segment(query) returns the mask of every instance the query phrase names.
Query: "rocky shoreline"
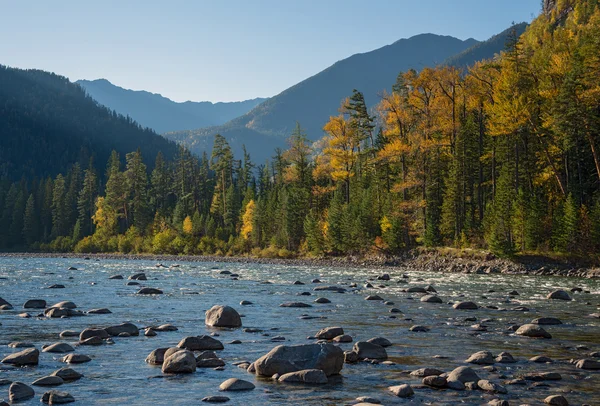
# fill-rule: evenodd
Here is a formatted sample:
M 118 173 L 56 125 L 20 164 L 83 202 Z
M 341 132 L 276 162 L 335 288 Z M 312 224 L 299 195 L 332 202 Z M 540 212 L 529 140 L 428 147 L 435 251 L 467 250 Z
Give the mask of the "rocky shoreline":
M 479 258 L 465 258 L 441 254 L 437 252 L 411 252 L 401 256 L 382 256 L 360 257 L 354 256 L 334 257 L 296 258 L 283 259 L 279 258 L 262 258 L 246 256 L 218 256 L 135 254 L 119 254 L 105 253 L 89 254 L 67 253 L 0 253 L 0 258 L 4 257 L 17 258 L 67 258 L 129 260 L 148 260 L 160 262 L 175 262 L 179 261 L 194 262 L 212 262 L 254 264 L 263 264 L 303 266 L 348 267 L 361 268 L 385 268 L 446 273 L 527 275 L 593 278 L 600 278 L 600 266 L 583 266 L 567 262 L 551 261 L 545 258 L 528 259 L 518 262 L 505 259 L 500 259 L 488 254 Z

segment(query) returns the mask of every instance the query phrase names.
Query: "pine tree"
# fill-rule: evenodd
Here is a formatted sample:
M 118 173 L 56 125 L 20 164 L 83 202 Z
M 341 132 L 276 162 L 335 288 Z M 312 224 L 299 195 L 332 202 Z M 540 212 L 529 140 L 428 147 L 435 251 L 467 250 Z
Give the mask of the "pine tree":
M 84 173 L 83 185 L 80 191 L 77 205 L 78 207 L 78 217 L 79 225 L 81 228 L 81 236 L 91 235 L 94 231 L 93 223 L 91 219 L 95 211 L 95 202 L 98 195 L 98 181 L 95 169 L 91 159 L 88 166 Z
M 35 200 L 33 194 L 30 194 L 27 201 L 24 214 L 23 225 L 23 235 L 25 242 L 27 246 L 31 246 L 35 242 L 39 240 L 39 235 L 38 214 L 36 210 L 35 204 Z
M 489 247 L 492 252 L 501 256 L 512 256 L 515 252 L 515 244 L 512 231 L 512 215 L 514 195 L 513 189 L 511 171 L 505 166 L 501 171 L 497 186 L 496 194 L 490 208 L 486 212 L 486 218 L 488 225 L 487 229 L 486 241 Z
M 66 201 L 66 192 L 65 179 L 60 173 L 55 180 L 54 184 L 52 206 L 52 218 L 53 222 L 52 233 L 53 237 L 65 236 L 69 234 L 68 225 L 68 213 Z
M 147 177 L 146 166 L 143 162 L 142 156 L 139 148 L 137 152 L 126 154 L 127 168 L 124 174 L 127 182 L 128 192 L 128 211 L 132 220 L 131 222 L 143 235 L 152 219 L 151 213 L 148 201 L 148 181 Z

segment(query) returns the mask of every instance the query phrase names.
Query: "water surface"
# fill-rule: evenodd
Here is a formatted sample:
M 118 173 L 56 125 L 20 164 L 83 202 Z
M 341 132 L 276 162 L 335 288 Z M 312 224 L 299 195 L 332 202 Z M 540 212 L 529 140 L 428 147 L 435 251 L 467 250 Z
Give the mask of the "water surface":
M 156 261 L 59 258 L 0 258 L 0 296 L 12 304 L 16 310 L 0 312 L 0 357 L 16 351 L 5 345 L 12 341 L 27 341 L 40 346 L 60 341 L 76 344 L 74 339 L 59 340 L 58 334 L 65 329 L 79 330 L 93 326 L 104 327 L 128 321 L 140 327 L 172 322 L 180 331 L 160 333 L 155 337 L 114 338 L 115 344 L 96 347 L 77 347 L 76 352 L 92 356 L 92 362 L 71 367 L 85 375 L 84 379 L 55 388 L 72 393 L 78 404 L 155 405 L 180 405 L 201 404 L 202 397 L 219 394 L 218 385 L 225 380 L 234 376 L 254 382 L 257 388 L 250 392 L 226 394 L 234 405 L 292 404 L 297 405 L 350 405 L 358 396 L 373 396 L 384 404 L 479 405 L 498 397 L 509 400 L 512 404 L 542 404 L 543 399 L 552 394 L 564 394 L 572 404 L 600 405 L 600 372 L 578 370 L 567 360 L 587 357 L 590 352 L 600 350 L 600 320 L 587 316 L 598 311 L 600 281 L 586 279 L 500 275 L 474 275 L 413 272 L 409 269 L 360 269 L 256 264 L 180 262 L 178 267 L 156 267 Z M 307 337 L 328 326 L 340 326 L 357 341 L 381 335 L 395 344 L 386 351 L 395 365 L 345 364 L 341 376 L 320 387 L 290 386 L 259 378 L 233 365 L 237 361 L 253 361 L 278 344 L 270 341 L 275 336 L 285 336 L 285 345 L 312 343 Z M 545 387 L 509 385 L 507 395 L 493 395 L 478 391 L 458 391 L 416 388 L 413 399 L 399 399 L 388 393 L 386 387 L 406 383 L 419 385 L 420 381 L 405 372 L 425 366 L 448 371 L 462 364 L 470 354 L 479 350 L 507 351 L 520 361 L 515 364 L 497 364 L 495 373 L 474 365 L 481 378 L 502 382 L 528 372 L 560 372 L 564 378 Z M 164 376 L 159 367 L 147 365 L 143 360 L 154 348 L 175 346 L 184 336 L 217 333 L 226 348 L 218 354 L 228 363 L 224 371 L 200 369 L 192 375 Z M 24 319 L 17 316 L 27 299 L 45 299 L 49 305 L 65 300 L 74 301 L 80 310 L 107 307 L 113 314 L 61 319 L 34 318 Z M 204 326 L 204 312 L 215 304 L 231 305 L 244 315 L 243 327 L 260 328 L 263 333 L 246 333 L 243 329 L 219 330 Z M 29 383 L 67 365 L 58 361 L 60 354 L 41 353 L 39 366 L 31 368 L 13 368 L 2 366 L 1 378 Z M 554 337 L 550 340 L 535 340 L 512 335 L 506 330 L 510 325 L 524 323 L 541 316 L 557 317 L 566 324 L 545 327 Z M 141 270 L 146 272 L 149 280 L 139 282 L 144 286 L 162 288 L 164 295 L 142 296 L 135 294 L 139 287 L 126 285 L 127 280 L 108 280 L 109 276 L 119 274 L 127 277 Z M 407 287 L 433 285 L 444 300 L 443 304 L 420 303 L 420 294 L 403 293 Z M 545 295 L 554 289 L 579 287 L 591 293 L 574 293 L 572 302 L 546 300 Z M 314 292 L 313 278 L 319 278 L 323 284 L 345 286 L 347 293 Z M 474 311 L 455 311 L 448 302 L 471 300 L 483 307 Z M 526 360 L 534 355 L 546 355 L 558 360 L 553 364 L 534 364 Z M 299 300 L 314 305 L 310 308 L 280 308 L 280 303 Z M 385 272 L 390 274 L 391 281 L 370 281 L 376 288 L 364 288 L 364 284 Z M 395 305 L 363 300 L 369 294 L 378 294 Z M 432 328 L 428 333 L 410 333 L 409 328 L 417 323 Z M 36 387 L 36 398 L 22 404 L 37 405 L 46 388 Z M 471 326 L 486 319 L 487 332 L 474 332 Z M 313 300 L 321 296 L 329 298 L 332 304 L 314 304 Z M 239 281 L 221 273 L 225 270 L 239 274 Z M 517 306 L 528 306 L 529 313 L 510 310 Z M 0 386 L 0 399 L 8 397 L 8 389 Z M 66 289 L 45 289 L 52 284 L 64 284 Z M 403 310 L 391 319 L 391 306 Z M 241 299 L 253 302 L 253 306 L 239 306 Z M 242 345 L 227 345 L 231 340 L 242 340 Z M 509 297 L 508 292 L 515 289 L 520 296 Z M 300 319 L 302 315 L 319 316 L 310 320 Z M 347 287 L 352 281 L 358 284 L 357 290 Z M 350 343 L 340 345 L 345 350 L 353 347 Z M 298 296 L 302 292 L 311 292 L 313 296 Z M 306 285 L 293 285 L 298 280 Z M 476 322 L 464 320 L 474 317 Z

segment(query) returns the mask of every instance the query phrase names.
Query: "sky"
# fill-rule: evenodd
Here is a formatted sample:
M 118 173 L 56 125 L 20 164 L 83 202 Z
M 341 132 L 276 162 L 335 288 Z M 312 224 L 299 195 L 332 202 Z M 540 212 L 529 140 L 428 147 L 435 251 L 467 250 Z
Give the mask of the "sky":
M 366 52 L 421 33 L 431 33 L 483 40 L 509 27 L 512 22 L 530 22 L 540 11 L 540 0 L 181 0 L 112 0 L 92 1 L 70 0 L 0 0 L 0 64 L 16 67 L 42 69 L 66 76 L 71 80 L 104 78 L 121 87 L 158 93 L 175 101 L 232 101 L 272 96 L 353 54 Z

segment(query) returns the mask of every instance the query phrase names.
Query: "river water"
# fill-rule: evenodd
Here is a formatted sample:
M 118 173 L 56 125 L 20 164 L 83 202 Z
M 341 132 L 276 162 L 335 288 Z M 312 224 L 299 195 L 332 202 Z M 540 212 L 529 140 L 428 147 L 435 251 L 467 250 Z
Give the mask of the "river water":
M 543 399 L 552 394 L 562 394 L 574 405 L 600 405 L 600 372 L 578 370 L 568 360 L 588 357 L 589 353 L 600 350 L 600 319 L 588 316 L 600 311 L 600 280 L 501 275 L 474 275 L 413 272 L 409 269 L 360 269 L 256 264 L 180 262 L 178 267 L 158 268 L 155 261 L 60 258 L 0 258 L 0 296 L 16 308 L 11 311 L 0 311 L 0 358 L 17 351 L 5 345 L 13 341 L 32 342 L 36 347 L 60 341 L 76 344 L 76 339 L 58 339 L 62 330 L 80 330 L 93 326 L 104 327 L 130 321 L 139 327 L 171 323 L 178 327 L 179 331 L 158 333 L 157 337 L 114 338 L 115 344 L 96 347 L 76 347 L 76 352 L 92 356 L 92 362 L 71 366 L 86 377 L 55 389 L 69 392 L 81 405 L 183 405 L 200 404 L 204 396 L 227 394 L 232 405 L 336 405 L 353 404 L 358 396 L 373 396 L 384 404 L 481 405 L 495 398 L 507 399 L 512 404 L 543 405 Z M 389 339 L 394 344 L 386 350 L 395 365 L 345 364 L 341 375 L 322 386 L 285 385 L 259 378 L 232 364 L 237 361 L 254 361 L 278 344 L 303 344 L 313 342 L 307 338 L 327 326 L 340 326 L 357 341 L 379 336 Z M 482 378 L 500 383 L 529 372 L 560 372 L 563 380 L 548 382 L 549 386 L 507 385 L 508 395 L 494 395 L 479 391 L 436 390 L 417 387 L 412 399 L 395 398 L 386 387 L 406 383 L 419 385 L 421 380 L 406 373 L 425 366 L 448 371 L 462 365 L 471 353 L 489 349 L 494 355 L 506 350 L 520 361 L 515 364 L 496 364 L 497 371 L 489 371 L 479 366 L 473 366 Z M 218 353 L 227 363 L 224 371 L 200 369 L 192 375 L 163 376 L 159 367 L 148 365 L 143 360 L 155 348 L 175 346 L 183 337 L 217 333 L 226 348 Z M 80 310 L 110 308 L 112 314 L 60 319 L 37 318 L 38 311 L 31 309 L 32 319 L 17 317 L 27 299 L 45 299 L 49 305 L 65 300 L 74 301 Z M 30 383 L 66 365 L 58 360 L 63 354 L 41 353 L 38 367 L 22 368 L 0 367 L 0 379 Z M 218 330 L 204 326 L 204 312 L 215 304 L 230 305 L 241 313 L 244 328 L 259 328 L 263 333 L 247 333 L 243 329 Z M 540 316 L 560 318 L 565 324 L 545 327 L 554 337 L 549 340 L 539 340 L 511 335 L 509 325 L 525 323 Z M 126 286 L 127 277 L 141 270 L 149 277 L 141 285 L 163 289 L 164 295 L 146 296 L 136 295 L 137 286 Z M 218 392 L 219 384 L 232 376 L 254 382 L 257 388 L 249 392 Z M 403 292 L 409 287 L 433 285 L 445 303 L 433 304 L 419 302 L 420 295 Z M 545 299 L 546 294 L 557 288 L 569 289 L 579 287 L 591 293 L 574 293 L 571 302 Z M 474 300 L 481 309 L 469 311 L 454 310 L 449 302 Z M 313 288 L 322 284 L 344 286 L 347 293 L 315 292 Z M 532 363 L 527 360 L 534 355 L 547 355 L 556 361 L 551 364 Z M 312 304 L 312 308 L 281 308 L 280 303 L 298 301 Z M 49 389 L 35 387 L 36 397 L 23 405 L 38 405 L 42 394 Z M 378 294 L 395 305 L 365 300 L 368 294 Z M 431 327 L 427 333 L 410 332 L 409 328 L 416 324 Z M 476 332 L 470 327 L 485 320 L 488 332 Z M 311 301 L 320 296 L 330 298 L 331 304 L 316 304 Z M 391 274 L 390 282 L 372 280 L 385 272 Z M 8 386 L 0 386 L 0 398 L 8 399 Z M 226 270 L 239 275 L 239 281 L 220 273 Z M 122 274 L 126 280 L 108 280 L 110 275 Z M 51 284 L 64 284 L 65 289 L 46 289 Z M 276 336 L 286 337 L 283 343 L 270 342 Z M 511 309 L 525 305 L 531 311 L 523 312 Z M 252 306 L 239 306 L 241 299 L 253 302 Z M 399 308 L 403 313 L 390 314 L 390 307 Z M 242 345 L 227 345 L 231 340 L 242 340 Z M 515 289 L 520 296 L 509 297 L 508 292 Z M 363 288 L 369 279 L 376 288 Z M 352 282 L 359 284 L 357 290 L 347 287 Z M 302 315 L 319 316 L 313 319 L 300 319 Z M 345 351 L 354 344 L 340 344 Z M 298 296 L 303 292 L 311 292 L 313 296 Z M 310 283 L 318 277 L 323 284 Z

